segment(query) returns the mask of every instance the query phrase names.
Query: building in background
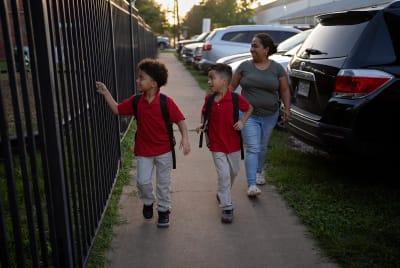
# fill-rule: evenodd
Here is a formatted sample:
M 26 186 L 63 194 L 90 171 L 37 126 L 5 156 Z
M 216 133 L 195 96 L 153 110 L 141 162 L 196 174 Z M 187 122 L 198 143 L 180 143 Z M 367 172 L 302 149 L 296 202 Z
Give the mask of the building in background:
M 315 16 L 327 12 L 334 12 L 352 9 L 364 8 L 369 6 L 387 4 L 393 1 L 388 0 L 312 0 L 278 0 L 264 5 L 260 5 L 255 9 L 256 13 L 254 17 L 255 24 L 279 24 L 304 25 L 316 25 Z

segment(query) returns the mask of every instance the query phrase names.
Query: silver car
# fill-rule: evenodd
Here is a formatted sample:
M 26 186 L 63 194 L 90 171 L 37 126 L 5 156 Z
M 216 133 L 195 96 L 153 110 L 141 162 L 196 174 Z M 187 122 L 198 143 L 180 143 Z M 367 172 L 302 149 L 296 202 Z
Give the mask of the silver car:
M 277 44 L 302 31 L 290 26 L 268 25 L 235 25 L 222 28 L 218 28 L 212 31 L 203 44 L 202 53 L 202 58 L 199 64 L 201 69 L 205 72 L 207 72 L 209 67 L 217 62 L 218 59 L 228 55 L 244 52 L 249 52 L 251 41 L 254 35 L 258 33 L 268 33 Z

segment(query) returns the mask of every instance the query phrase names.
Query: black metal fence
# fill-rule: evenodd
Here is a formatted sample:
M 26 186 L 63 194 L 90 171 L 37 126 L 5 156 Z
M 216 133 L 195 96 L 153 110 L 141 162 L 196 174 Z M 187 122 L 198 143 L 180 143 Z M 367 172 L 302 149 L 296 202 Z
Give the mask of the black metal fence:
M 138 61 L 146 57 L 157 57 L 156 36 L 139 16 L 138 11 L 123 0 L 55 0 L 51 1 L 9 0 L 0 0 L 0 147 L 0 267 L 84 267 L 112 191 L 120 164 L 120 138 L 129 125 L 130 118 L 120 119 L 112 115 L 103 99 L 95 90 L 95 80 L 104 81 L 118 101 L 127 97 L 135 91 L 135 67 Z

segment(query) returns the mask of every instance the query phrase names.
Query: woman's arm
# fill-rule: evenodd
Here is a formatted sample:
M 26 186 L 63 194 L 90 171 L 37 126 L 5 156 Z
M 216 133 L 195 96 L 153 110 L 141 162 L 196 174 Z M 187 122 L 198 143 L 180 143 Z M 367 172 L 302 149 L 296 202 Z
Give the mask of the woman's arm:
M 231 82 L 229 88 L 233 91 L 235 91 L 239 84 L 241 79 L 241 74 L 237 72 L 235 72 L 232 77 Z
M 289 121 L 290 117 L 290 113 L 291 97 L 288 80 L 288 79 L 286 75 L 284 76 L 279 78 L 279 85 L 280 94 L 282 101 L 284 105 L 283 121 L 286 123 Z

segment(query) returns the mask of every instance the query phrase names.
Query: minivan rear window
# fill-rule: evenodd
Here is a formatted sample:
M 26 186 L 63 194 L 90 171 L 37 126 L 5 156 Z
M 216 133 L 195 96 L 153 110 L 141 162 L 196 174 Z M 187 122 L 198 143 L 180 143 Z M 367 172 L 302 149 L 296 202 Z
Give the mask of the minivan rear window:
M 364 22 L 359 24 L 354 24 L 326 25 L 318 24 L 305 41 L 297 53 L 297 56 L 301 58 L 319 59 L 328 58 L 335 58 L 347 56 L 351 50 L 366 26 L 369 22 Z M 314 51 L 314 53 L 309 53 L 309 51 Z

